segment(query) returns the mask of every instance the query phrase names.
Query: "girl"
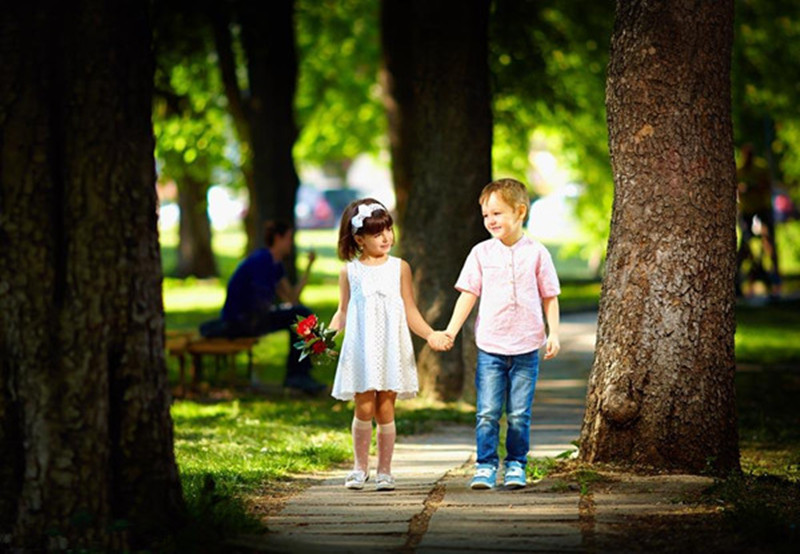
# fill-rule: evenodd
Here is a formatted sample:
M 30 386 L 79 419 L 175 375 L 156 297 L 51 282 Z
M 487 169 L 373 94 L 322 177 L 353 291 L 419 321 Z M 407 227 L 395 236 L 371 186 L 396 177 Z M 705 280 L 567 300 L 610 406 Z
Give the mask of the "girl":
M 339 275 L 340 295 L 339 305 L 329 327 L 336 330 L 347 328 L 340 355 L 331 396 L 341 400 L 355 400 L 355 411 L 352 426 L 354 469 L 346 477 L 345 486 L 350 489 L 362 489 L 369 478 L 368 457 L 372 434 L 372 418 L 376 419 L 378 460 L 376 490 L 394 490 L 395 482 L 390 472 L 395 439 L 394 406 L 396 398 L 412 398 L 419 392 L 414 354 L 409 328 L 436 350 L 450 349 L 452 342 L 443 332 L 435 332 L 423 319 L 414 301 L 411 270 L 406 261 L 388 255 L 394 243 L 393 220 L 387 209 L 373 198 L 353 201 L 343 212 L 339 232 L 338 257 L 347 263 Z

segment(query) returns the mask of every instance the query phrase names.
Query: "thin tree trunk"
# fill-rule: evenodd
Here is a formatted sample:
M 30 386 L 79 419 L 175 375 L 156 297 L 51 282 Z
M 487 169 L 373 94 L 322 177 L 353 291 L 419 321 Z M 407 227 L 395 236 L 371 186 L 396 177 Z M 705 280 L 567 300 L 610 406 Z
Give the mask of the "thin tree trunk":
M 12 532 L 12 545 L 30 552 L 45 548 L 110 550 L 146 547 L 176 528 L 185 511 L 175 462 L 164 356 L 160 260 L 157 234 L 153 136 L 150 122 L 153 74 L 146 4 L 127 0 L 110 5 L 98 0 L 85 0 L 67 5 L 60 2 L 16 3 L 6 7 L 0 26 L 0 161 L 0 433 L 3 443 L 0 476 L 0 532 Z
M 241 8 L 242 41 L 248 60 L 248 72 L 251 94 L 249 101 L 250 128 L 253 150 L 253 174 L 256 192 L 256 229 L 262 229 L 265 221 L 278 219 L 294 224 L 294 207 L 299 180 L 295 168 L 292 151 L 298 133 L 294 115 L 294 99 L 297 77 L 297 60 L 293 17 L 294 0 L 277 0 L 266 5 L 269 12 L 265 17 L 261 13 L 265 7 L 259 2 L 244 2 Z M 292 280 L 297 276 L 293 257 L 285 264 Z
M 186 171 L 179 187 L 179 196 L 180 216 L 179 233 L 180 237 L 178 253 L 177 276 L 183 278 L 190 276 L 205 278 L 217 275 L 216 264 L 212 248 L 210 220 L 208 214 L 208 203 L 207 198 L 208 186 L 207 182 L 201 182 L 192 176 L 192 171 Z
M 618 2 L 608 75 L 607 104 L 615 194 L 606 273 L 603 284 L 596 355 L 590 380 L 581 443 L 581 458 L 588 462 L 616 461 L 695 472 L 712 471 L 723 473 L 739 467 L 734 391 L 735 172 L 733 155 L 730 98 L 730 66 L 733 9 L 731 0 L 717 2 L 671 1 Z
M 231 48 L 232 39 L 227 23 L 231 14 L 221 16 L 219 11 L 212 15 L 215 27 L 215 36 L 225 88 L 240 140 L 245 142 L 250 164 L 243 168 L 250 193 L 250 220 L 245 222 L 250 244 L 263 245 L 262 231 L 265 221 L 279 219 L 294 224 L 294 207 L 299 183 L 292 152 L 298 133 L 295 120 L 294 104 L 297 76 L 297 60 L 294 25 L 294 0 L 276 0 L 265 4 L 256 0 L 242 0 L 235 8 L 242 31 L 242 44 L 246 54 L 249 85 L 249 95 L 245 97 L 239 88 L 235 73 L 235 63 Z M 293 254 L 286 264 L 290 279 L 297 278 Z
M 492 118 L 490 104 L 487 51 L 489 1 L 464 2 L 453 0 L 434 2 L 422 0 L 384 0 L 382 14 L 383 46 L 393 175 L 401 230 L 401 254 L 412 266 L 417 301 L 423 316 L 434 328 L 443 329 L 449 320 L 456 296 L 453 287 L 461 267 L 471 247 L 486 236 L 481 224 L 478 194 L 491 178 Z M 465 369 L 473 364 L 469 347 L 461 337 L 452 351 L 439 355 L 423 347 L 418 358 L 422 387 L 430 394 L 444 398 L 457 398 L 463 393 Z
M 257 206 L 256 200 L 257 193 L 254 180 L 252 163 L 253 153 L 250 124 L 249 105 L 247 100 L 240 89 L 236 72 L 236 62 L 233 50 L 233 38 L 231 34 L 230 27 L 232 16 L 231 12 L 218 3 L 212 3 L 209 18 L 212 26 L 222 81 L 228 103 L 228 108 L 233 120 L 240 147 L 241 169 L 248 192 L 249 207 L 243 223 L 247 238 L 246 252 L 250 252 L 257 248 L 261 240 L 257 227 Z

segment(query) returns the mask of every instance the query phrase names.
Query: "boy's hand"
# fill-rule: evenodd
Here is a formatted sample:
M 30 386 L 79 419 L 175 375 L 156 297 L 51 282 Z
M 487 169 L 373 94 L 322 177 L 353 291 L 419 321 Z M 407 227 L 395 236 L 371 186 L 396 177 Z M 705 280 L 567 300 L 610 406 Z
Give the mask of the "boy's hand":
M 447 351 L 451 349 L 453 345 L 453 339 L 441 331 L 435 331 L 429 335 L 427 341 L 429 346 L 436 351 Z
M 550 336 L 547 341 L 545 354 L 544 359 L 546 360 L 554 358 L 559 353 L 560 349 L 560 342 L 558 336 Z

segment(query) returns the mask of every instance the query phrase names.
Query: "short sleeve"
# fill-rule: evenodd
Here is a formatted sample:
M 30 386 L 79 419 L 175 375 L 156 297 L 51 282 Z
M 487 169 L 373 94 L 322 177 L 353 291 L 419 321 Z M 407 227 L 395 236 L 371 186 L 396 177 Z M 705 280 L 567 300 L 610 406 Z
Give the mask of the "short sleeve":
M 536 276 L 540 298 L 548 298 L 558 296 L 561 292 L 559 280 L 550 254 L 545 247 L 542 246 L 540 251 L 539 262 L 537 265 L 537 274 Z
M 481 295 L 482 285 L 482 273 L 475 246 L 471 251 L 466 260 L 456 283 L 455 288 L 461 292 L 467 292 L 479 296 Z

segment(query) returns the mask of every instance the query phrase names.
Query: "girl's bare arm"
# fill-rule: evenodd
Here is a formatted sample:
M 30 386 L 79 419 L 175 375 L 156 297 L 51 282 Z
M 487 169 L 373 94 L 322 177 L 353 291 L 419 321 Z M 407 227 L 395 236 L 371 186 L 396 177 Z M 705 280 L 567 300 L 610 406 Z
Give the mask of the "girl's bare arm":
M 343 267 L 339 275 L 339 305 L 330 323 L 329 328 L 340 331 L 345 327 L 348 303 L 350 294 L 349 285 L 349 280 L 347 274 L 347 268 Z

